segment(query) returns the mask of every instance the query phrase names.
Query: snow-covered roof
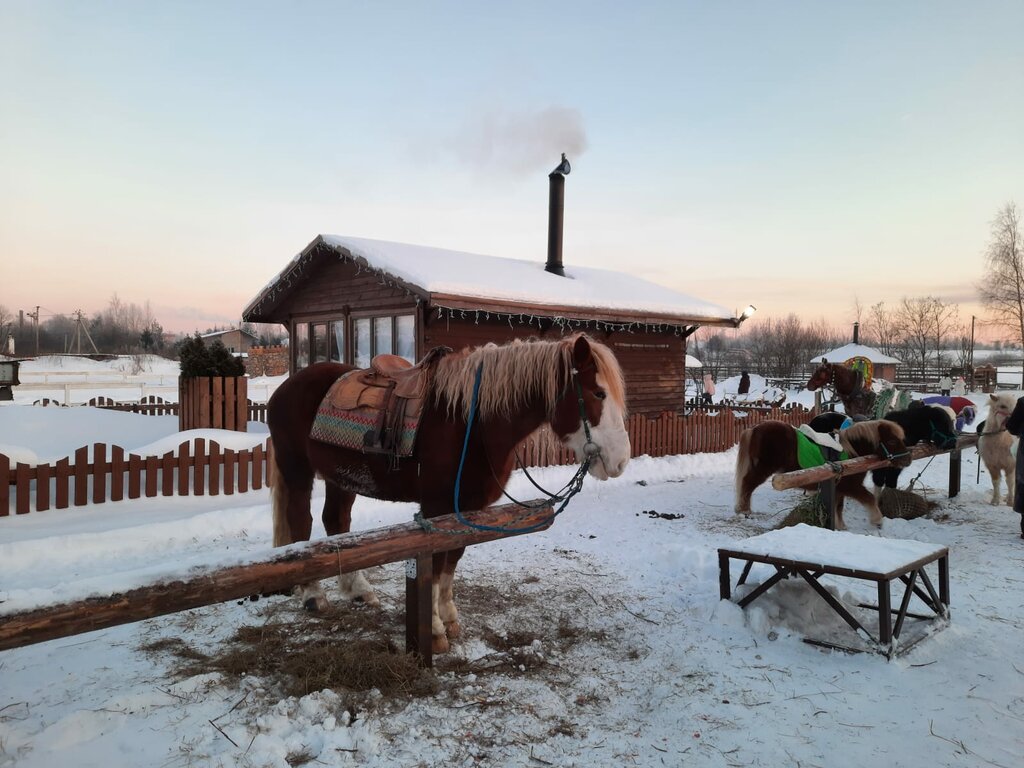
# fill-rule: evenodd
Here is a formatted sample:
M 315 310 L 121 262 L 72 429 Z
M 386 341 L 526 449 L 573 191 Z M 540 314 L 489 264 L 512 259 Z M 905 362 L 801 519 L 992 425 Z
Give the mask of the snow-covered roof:
M 220 330 L 200 335 L 200 338 L 209 338 L 235 332 L 239 332 L 257 340 L 258 337 L 251 333 L 242 329 L 231 328 L 231 329 Z
M 900 360 L 886 355 L 877 349 L 860 344 L 851 343 L 837 348 L 811 359 L 809 363 L 816 364 L 826 360 L 830 362 L 843 362 L 854 357 L 863 357 L 874 363 L 885 363 L 902 364 Z
M 685 354 L 685 368 L 702 368 L 703 366 L 702 362 L 698 359 L 692 356 L 693 355 Z
M 246 317 L 275 293 L 287 291 L 287 285 L 295 282 L 293 274 L 321 243 L 343 256 L 347 255 L 365 262 L 370 268 L 388 274 L 436 303 L 443 303 L 448 298 L 461 298 L 508 305 L 543 305 L 560 309 L 603 310 L 613 313 L 657 316 L 684 321 L 729 321 L 735 314 L 723 307 L 646 280 L 632 273 L 565 264 L 565 278 L 545 271 L 543 261 L 496 257 L 423 246 L 336 235 L 321 235 L 308 246 L 249 304 L 242 316 Z

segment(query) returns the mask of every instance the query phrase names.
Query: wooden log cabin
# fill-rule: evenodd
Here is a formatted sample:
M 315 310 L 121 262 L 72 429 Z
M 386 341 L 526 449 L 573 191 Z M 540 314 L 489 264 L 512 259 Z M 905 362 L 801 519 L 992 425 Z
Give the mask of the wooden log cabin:
M 687 338 L 700 326 L 736 327 L 741 320 L 723 308 L 623 272 L 561 264 L 560 248 L 554 258 L 549 247 L 548 262 L 491 257 L 428 247 L 322 234 L 303 249 L 250 303 L 242 315 L 245 322 L 282 323 L 289 331 L 291 372 L 318 361 L 339 361 L 365 368 L 374 354 L 395 353 L 414 362 L 435 346 L 464 347 L 528 337 L 550 338 L 582 330 L 613 349 L 626 375 L 629 412 L 655 414 L 683 409 Z

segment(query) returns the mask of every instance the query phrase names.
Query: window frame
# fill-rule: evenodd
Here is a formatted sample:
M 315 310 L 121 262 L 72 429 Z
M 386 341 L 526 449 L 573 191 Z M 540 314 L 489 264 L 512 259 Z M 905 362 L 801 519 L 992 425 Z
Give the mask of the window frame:
M 411 339 L 413 359 L 409 361 L 415 364 L 419 351 L 419 333 L 420 313 L 412 309 L 403 311 L 391 311 L 371 310 L 341 313 L 337 312 L 300 315 L 292 318 L 290 336 L 292 373 L 301 370 L 298 365 L 300 326 L 305 329 L 307 363 L 303 368 L 321 361 L 315 354 L 315 326 L 326 325 L 327 361 L 355 365 L 356 341 L 356 324 L 362 320 L 369 320 L 370 360 L 378 354 L 398 354 L 399 317 L 412 317 Z M 383 319 L 390 320 L 390 350 L 377 350 L 376 325 Z M 336 324 L 340 324 L 344 334 L 342 341 L 344 359 L 335 361 L 332 357 L 337 346 Z

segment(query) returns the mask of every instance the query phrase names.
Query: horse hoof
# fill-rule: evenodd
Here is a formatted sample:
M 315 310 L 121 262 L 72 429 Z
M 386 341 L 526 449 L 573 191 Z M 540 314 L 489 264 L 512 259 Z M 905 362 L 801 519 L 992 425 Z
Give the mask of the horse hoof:
M 308 612 L 313 613 L 321 613 L 329 609 L 329 604 L 325 597 L 312 596 L 306 599 L 303 604 L 304 609 Z
M 450 645 L 447 637 L 434 635 L 432 637 L 432 654 L 438 654 L 447 653 L 450 649 Z
M 353 598 L 354 602 L 362 603 L 370 607 L 379 607 L 380 601 L 376 594 L 372 592 L 359 595 Z
M 445 624 L 446 636 L 450 639 L 455 639 L 459 637 L 461 633 L 461 626 L 460 622 L 456 620 L 457 621 L 446 622 Z
M 317 603 L 316 598 L 311 597 L 304 601 L 304 609 L 309 612 L 313 613 L 318 612 L 319 609 Z

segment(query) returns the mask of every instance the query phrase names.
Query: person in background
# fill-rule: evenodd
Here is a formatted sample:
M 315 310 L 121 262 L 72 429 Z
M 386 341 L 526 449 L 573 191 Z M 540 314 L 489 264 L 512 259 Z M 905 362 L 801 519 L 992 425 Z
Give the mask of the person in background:
M 938 385 L 942 396 L 949 396 L 953 383 L 951 378 L 948 374 L 940 378 Z
M 965 396 L 967 392 L 966 382 L 962 376 L 958 376 L 954 382 L 951 392 L 952 396 Z
M 750 387 L 750 381 L 749 374 L 746 370 L 741 373 L 741 378 L 738 387 L 738 394 L 748 394 Z
M 1024 539 L 1024 498 L 1020 495 L 1024 490 L 1024 451 L 1018 447 L 1016 455 L 1015 480 L 1015 489 L 1013 510 L 1021 514 L 1021 538 Z M 1005 423 L 1006 430 L 1015 436 L 1020 437 L 1024 431 L 1024 398 L 1019 398 L 1012 413 Z
M 715 385 L 713 377 L 710 373 L 705 373 L 703 376 L 703 387 L 702 404 L 711 405 L 712 403 L 712 397 L 715 393 Z

